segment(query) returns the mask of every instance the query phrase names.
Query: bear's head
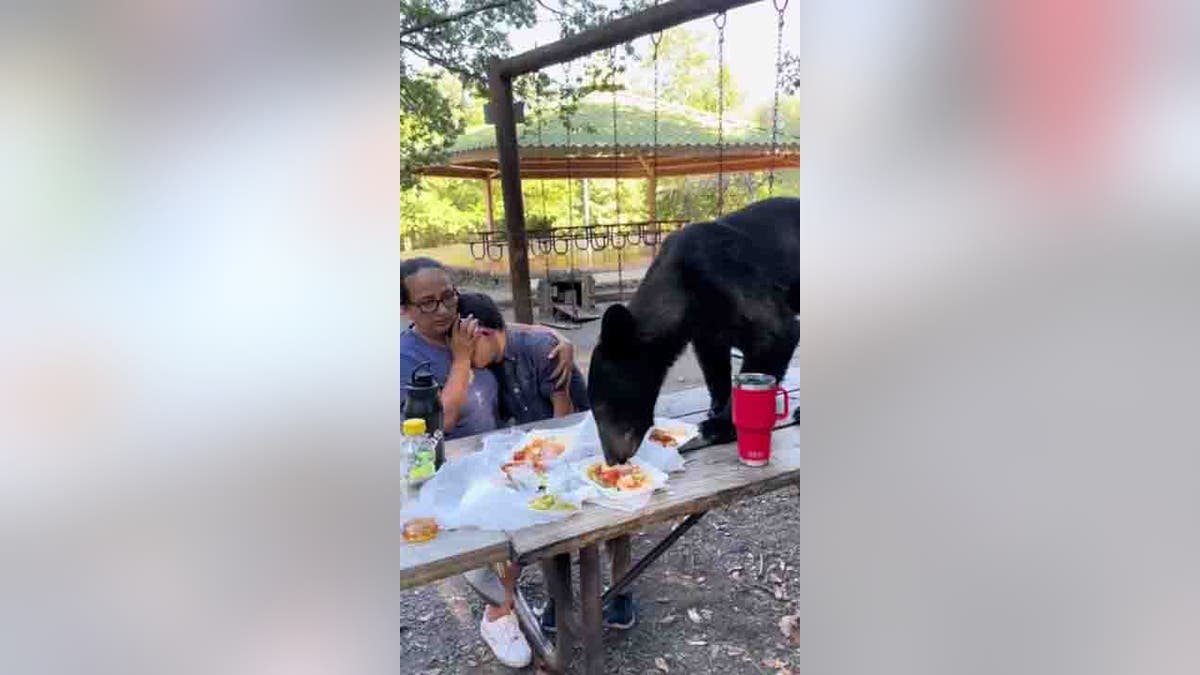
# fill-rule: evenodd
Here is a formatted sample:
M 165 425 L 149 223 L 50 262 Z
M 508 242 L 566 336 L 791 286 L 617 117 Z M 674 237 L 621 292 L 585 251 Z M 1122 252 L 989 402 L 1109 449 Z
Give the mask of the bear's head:
M 588 376 L 588 393 L 607 464 L 624 463 L 635 454 L 645 433 L 653 423 L 653 410 L 665 371 L 663 364 L 657 364 L 639 339 L 637 320 L 626 307 L 618 304 L 608 308 L 603 316 L 600 337 L 591 359 Z

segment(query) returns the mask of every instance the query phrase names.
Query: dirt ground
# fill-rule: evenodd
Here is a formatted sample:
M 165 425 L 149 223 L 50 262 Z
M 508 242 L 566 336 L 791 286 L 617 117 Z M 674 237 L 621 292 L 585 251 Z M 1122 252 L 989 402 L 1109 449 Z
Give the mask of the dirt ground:
M 798 672 L 799 626 L 787 638 L 780 629 L 781 618 L 798 614 L 799 518 L 797 488 L 791 488 L 710 512 L 647 570 L 632 588 L 639 606 L 639 624 L 629 631 L 605 631 L 608 672 L 620 675 L 651 673 L 753 674 Z M 478 633 L 482 603 L 458 576 L 401 593 L 401 625 L 402 673 L 427 675 L 533 673 L 533 667 L 517 671 L 497 663 Z M 703 377 L 690 347 L 669 372 L 662 393 L 703 385 Z M 576 345 L 576 361 L 585 373 L 599 333 L 599 321 L 563 333 Z M 532 567 L 522 572 L 521 589 L 532 606 L 539 611 L 546 599 L 539 569 Z M 649 528 L 633 539 L 635 561 L 669 533 L 672 524 L 666 523 Z M 509 309 L 505 320 L 513 320 Z
M 786 638 L 779 628 L 781 618 L 798 613 L 799 522 L 798 488 L 790 488 L 710 512 L 650 567 L 631 588 L 639 605 L 639 624 L 627 631 L 605 631 L 607 672 L 622 675 L 668 672 L 672 673 L 798 673 L 799 629 Z M 402 673 L 435 675 L 468 674 L 534 673 L 534 668 L 515 670 L 498 663 L 481 639 L 478 626 L 483 604 L 460 578 L 455 577 L 427 586 L 401 592 Z M 540 609 L 546 598 L 538 568 L 527 568 L 521 576 L 522 591 L 535 609 Z M 670 531 L 670 523 L 648 528 L 633 539 L 635 561 Z M 581 655 L 577 647 L 574 666 L 578 668 Z

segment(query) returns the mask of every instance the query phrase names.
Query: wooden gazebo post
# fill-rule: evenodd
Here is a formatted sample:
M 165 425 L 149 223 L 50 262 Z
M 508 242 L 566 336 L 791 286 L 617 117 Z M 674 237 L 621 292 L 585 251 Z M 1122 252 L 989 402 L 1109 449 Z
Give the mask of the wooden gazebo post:
M 495 230 L 494 205 L 492 178 L 489 176 L 483 179 L 485 192 L 487 223 L 489 230 Z
M 647 175 L 647 193 L 646 197 L 647 201 L 647 210 L 649 221 L 657 221 L 657 194 L 656 196 L 657 182 L 656 172 L 653 165 Z

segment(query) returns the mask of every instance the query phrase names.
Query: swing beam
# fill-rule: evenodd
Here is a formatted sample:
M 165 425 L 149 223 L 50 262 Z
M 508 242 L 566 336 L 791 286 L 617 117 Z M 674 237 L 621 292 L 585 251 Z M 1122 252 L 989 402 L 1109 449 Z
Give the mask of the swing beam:
M 520 162 L 512 86 L 515 77 L 584 56 L 699 18 L 753 3 L 759 0 L 672 0 L 563 39 L 505 59 L 494 59 L 489 63 L 488 76 L 490 103 L 496 129 L 498 160 L 508 236 L 510 278 L 516 321 L 523 323 L 533 323 L 533 315 L 524 207 L 520 174 Z

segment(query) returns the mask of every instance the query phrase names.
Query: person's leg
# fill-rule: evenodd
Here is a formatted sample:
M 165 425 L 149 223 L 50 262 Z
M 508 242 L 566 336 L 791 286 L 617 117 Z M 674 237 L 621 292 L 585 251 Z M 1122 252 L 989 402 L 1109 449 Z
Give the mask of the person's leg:
M 610 599 L 604 606 L 604 622 L 605 626 L 622 630 L 630 628 L 636 623 L 636 609 L 632 593 L 627 590 Z M 627 573 L 631 566 L 631 535 L 622 535 L 607 542 L 611 563 L 611 583 L 615 584 Z
M 480 624 L 481 635 L 498 660 L 508 666 L 518 668 L 528 665 L 532 659 L 532 653 L 527 641 L 521 632 L 514 612 L 512 611 L 516 580 L 520 571 L 519 566 L 498 565 L 492 570 L 498 573 L 505 590 L 505 606 L 487 605 Z

